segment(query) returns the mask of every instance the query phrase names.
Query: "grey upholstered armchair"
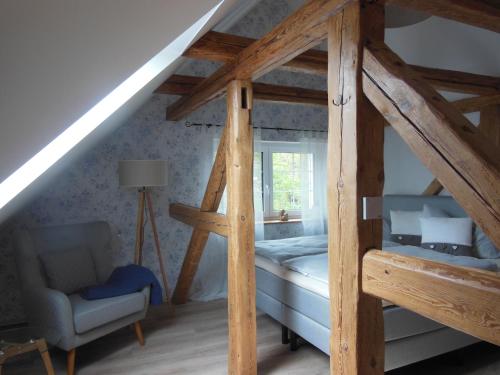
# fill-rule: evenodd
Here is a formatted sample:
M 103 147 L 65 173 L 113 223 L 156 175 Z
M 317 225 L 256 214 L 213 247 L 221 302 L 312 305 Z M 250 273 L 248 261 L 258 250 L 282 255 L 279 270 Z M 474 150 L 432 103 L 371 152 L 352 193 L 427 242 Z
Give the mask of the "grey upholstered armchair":
M 140 292 L 111 298 L 90 301 L 82 299 L 77 292 L 81 288 L 106 281 L 112 270 L 110 259 L 111 241 L 111 233 L 109 225 L 105 222 L 93 222 L 82 224 L 55 226 L 19 231 L 15 237 L 15 253 L 22 290 L 23 298 L 30 325 L 39 330 L 38 334 L 46 338 L 48 342 L 68 352 L 68 375 L 74 375 L 75 348 L 125 326 L 134 324 L 138 340 L 143 345 L 143 336 L 139 321 L 145 317 L 149 303 L 149 286 Z

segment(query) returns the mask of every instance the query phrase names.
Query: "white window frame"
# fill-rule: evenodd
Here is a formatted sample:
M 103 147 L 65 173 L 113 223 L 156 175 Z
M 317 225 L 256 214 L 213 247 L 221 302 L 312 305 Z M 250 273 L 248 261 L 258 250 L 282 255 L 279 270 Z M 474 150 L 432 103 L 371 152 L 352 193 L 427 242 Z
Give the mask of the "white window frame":
M 287 153 L 303 153 L 300 142 L 268 141 L 259 141 L 259 148 L 262 153 L 263 187 L 263 191 L 264 219 L 275 219 L 279 217 L 279 210 L 275 210 L 272 206 L 273 202 L 273 186 L 272 153 L 280 153 L 278 152 Z M 301 218 L 301 210 L 289 210 L 287 212 L 290 218 Z M 314 170 L 314 154 L 313 156 L 313 172 Z

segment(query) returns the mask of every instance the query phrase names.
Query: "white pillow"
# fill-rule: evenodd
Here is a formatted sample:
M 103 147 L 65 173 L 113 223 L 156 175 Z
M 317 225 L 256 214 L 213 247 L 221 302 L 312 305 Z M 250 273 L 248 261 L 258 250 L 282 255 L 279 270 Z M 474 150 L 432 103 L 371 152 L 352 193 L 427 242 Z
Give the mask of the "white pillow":
M 421 236 L 421 226 L 419 221 L 422 216 L 422 211 L 408 211 L 390 210 L 391 222 L 391 234 L 397 234 L 412 235 Z
M 422 235 L 422 243 L 444 243 L 457 245 L 470 246 L 472 245 L 472 233 L 473 223 L 470 218 L 452 218 L 430 217 L 420 219 Z

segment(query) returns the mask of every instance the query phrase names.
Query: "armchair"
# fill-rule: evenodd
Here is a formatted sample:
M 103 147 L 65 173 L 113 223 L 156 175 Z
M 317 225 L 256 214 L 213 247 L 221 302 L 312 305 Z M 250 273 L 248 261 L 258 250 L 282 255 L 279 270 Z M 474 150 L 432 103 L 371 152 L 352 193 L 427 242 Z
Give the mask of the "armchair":
M 59 284 L 65 287 L 75 283 L 69 278 L 80 276 L 87 277 L 100 283 L 104 283 L 112 272 L 110 252 L 111 248 L 111 232 L 108 222 L 92 222 L 88 223 L 45 227 L 19 231 L 15 236 L 15 254 L 24 303 L 29 322 L 50 344 L 67 351 L 67 375 L 74 375 L 76 348 L 125 326 L 134 324 L 136 334 L 141 346 L 144 342 L 140 321 L 145 317 L 149 303 L 149 287 L 145 287 L 142 291 L 122 296 L 90 301 L 82 299 L 77 293 L 59 290 L 52 285 L 44 262 L 47 255 L 53 259 L 85 255 L 89 260 L 90 267 L 82 267 L 76 262 L 65 262 L 63 266 L 68 272 L 64 272 Z

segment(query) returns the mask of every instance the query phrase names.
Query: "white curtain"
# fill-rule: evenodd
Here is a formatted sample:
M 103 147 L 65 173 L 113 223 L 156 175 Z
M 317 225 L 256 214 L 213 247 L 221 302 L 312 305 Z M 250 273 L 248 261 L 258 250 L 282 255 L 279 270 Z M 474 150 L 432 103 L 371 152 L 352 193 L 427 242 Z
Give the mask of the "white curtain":
M 227 239 L 210 232 L 209 238 L 201 259 L 193 284 L 190 297 L 194 300 L 205 301 L 227 297 Z M 213 127 L 203 127 L 201 137 L 202 143 L 200 153 L 200 170 L 203 175 L 201 178 L 201 185 L 198 205 L 202 200 L 220 139 L 222 128 Z M 255 232 L 255 236 L 256 240 L 264 239 L 264 234 L 261 180 L 262 172 L 261 168 L 260 157 L 256 157 L 254 164 L 254 196 L 255 218 L 256 225 Z M 260 153 L 260 130 L 255 128 L 254 135 L 254 153 Z M 225 214 L 227 205 L 227 195 L 225 191 L 218 212 Z
M 190 298 L 194 300 L 205 301 L 221 298 L 225 298 L 227 294 L 227 239 L 214 233 L 210 233 L 209 238 L 203 253 L 191 290 Z M 219 142 L 222 129 L 214 126 L 208 127 L 203 126 L 201 130 L 200 165 L 200 189 L 198 202 L 196 202 L 196 207 L 201 203 L 212 168 Z M 223 196 L 218 212 L 225 213 L 226 209 L 226 200 Z
M 310 131 L 304 133 L 300 141 L 301 149 L 301 153 L 311 155 L 313 157 L 301 157 L 301 164 L 302 198 L 303 205 L 302 222 L 305 235 L 327 234 L 327 228 L 326 178 L 327 138 L 326 133 L 320 132 Z
M 254 167 L 253 176 L 254 198 L 255 224 L 255 241 L 264 240 L 264 222 L 263 199 L 262 163 L 263 161 L 262 154 L 261 129 L 254 129 Z

